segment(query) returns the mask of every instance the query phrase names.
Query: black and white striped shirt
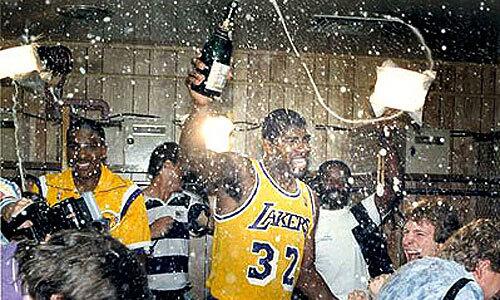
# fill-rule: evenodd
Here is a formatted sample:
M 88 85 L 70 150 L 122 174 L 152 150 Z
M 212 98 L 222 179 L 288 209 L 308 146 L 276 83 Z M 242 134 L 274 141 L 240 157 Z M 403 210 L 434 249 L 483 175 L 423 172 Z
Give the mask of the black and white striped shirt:
M 151 254 L 147 261 L 147 269 L 149 286 L 151 290 L 168 291 L 180 290 L 186 287 L 189 283 L 188 272 L 189 254 L 190 222 L 196 222 L 192 218 L 199 215 L 196 210 L 203 210 L 206 206 L 198 196 L 190 192 L 184 191 L 180 193 L 175 193 L 166 201 L 146 196 L 146 205 L 150 225 L 156 220 L 162 217 L 171 216 L 174 220 L 173 226 L 164 237 L 157 238 L 152 240 L 153 245 Z

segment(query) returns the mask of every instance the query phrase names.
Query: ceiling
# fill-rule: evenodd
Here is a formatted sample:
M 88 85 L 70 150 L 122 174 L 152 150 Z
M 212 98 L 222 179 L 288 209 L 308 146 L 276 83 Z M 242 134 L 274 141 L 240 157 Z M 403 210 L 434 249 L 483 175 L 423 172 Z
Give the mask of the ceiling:
M 325 27 L 315 25 L 313 18 L 315 14 L 332 15 L 375 16 L 379 14 L 387 14 L 401 19 L 419 29 L 437 59 L 492 63 L 497 62 L 500 52 L 500 1 L 496 0 L 364 0 L 278 0 L 292 35 L 299 49 L 303 51 L 317 51 L 329 53 L 356 54 L 407 57 L 423 57 L 418 41 L 408 28 L 401 24 L 382 22 L 342 22 Z M 18 39 L 26 30 L 29 36 L 43 35 L 43 40 L 53 40 L 86 41 L 94 43 L 111 43 L 201 46 L 206 37 L 223 16 L 223 7 L 229 0 L 0 0 L 0 37 L 5 40 Z M 240 10 L 234 35 L 236 47 L 244 49 L 291 50 L 271 1 L 258 0 L 240 0 Z M 86 5 L 101 9 L 84 16 L 83 11 L 70 12 L 69 5 Z

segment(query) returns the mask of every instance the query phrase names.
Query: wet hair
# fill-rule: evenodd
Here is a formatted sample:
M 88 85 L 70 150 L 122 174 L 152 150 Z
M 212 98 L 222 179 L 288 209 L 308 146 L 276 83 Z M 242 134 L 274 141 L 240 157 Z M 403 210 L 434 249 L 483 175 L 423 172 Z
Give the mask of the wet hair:
M 53 74 L 58 75 L 67 75 L 72 71 L 73 67 L 73 60 L 70 49 L 62 45 L 58 45 L 54 46 L 40 46 L 37 48 L 37 52 L 41 60 L 44 64 L 46 68 L 50 70 Z
M 53 235 L 47 242 L 40 244 L 26 240 L 22 241 L 18 246 L 15 256 L 19 266 L 20 278 L 31 296 L 36 299 L 49 299 L 54 294 L 60 294 L 66 299 L 80 300 L 117 299 L 152 299 L 148 288 L 147 277 L 140 265 L 135 254 L 118 241 L 108 235 L 93 231 L 62 231 Z
M 87 130 L 98 135 L 99 138 L 105 143 L 105 132 L 102 124 L 97 121 L 85 118 L 79 117 L 75 117 L 77 118 L 72 118 L 69 127 L 67 131 L 67 141 L 73 141 L 74 137 L 73 136 L 77 131 L 82 130 Z
M 491 270 L 500 274 L 500 224 L 498 220 L 484 219 L 479 219 L 470 223 L 462 228 L 450 237 L 443 246 L 439 256 L 443 258 L 455 261 L 465 266 L 468 271 L 472 272 L 481 260 L 489 260 L 491 265 Z
M 273 142 L 287 131 L 293 128 L 306 128 L 306 122 L 304 118 L 298 113 L 292 110 L 283 108 L 281 109 L 277 109 L 268 114 L 265 118 L 262 125 L 262 138 Z
M 150 157 L 148 169 L 148 175 L 152 178 L 158 176 L 165 162 L 168 161 L 172 162 L 175 165 L 178 161 L 179 151 L 179 147 L 177 143 L 173 142 L 165 142 L 154 149 Z
M 328 170 L 331 168 L 336 168 L 341 170 L 344 171 L 345 177 L 351 177 L 351 170 L 348 165 L 344 162 L 340 160 L 329 160 L 324 162 L 319 166 L 318 171 L 318 176 L 319 176 L 323 178 L 328 175 Z
M 461 227 L 457 210 L 458 208 L 453 206 L 443 198 L 439 197 L 429 197 L 425 196 L 420 198 L 416 205 L 410 212 L 406 214 L 406 219 L 416 222 L 420 222 L 426 220 L 432 224 L 435 228 L 434 241 L 438 243 L 443 243 L 454 233 Z

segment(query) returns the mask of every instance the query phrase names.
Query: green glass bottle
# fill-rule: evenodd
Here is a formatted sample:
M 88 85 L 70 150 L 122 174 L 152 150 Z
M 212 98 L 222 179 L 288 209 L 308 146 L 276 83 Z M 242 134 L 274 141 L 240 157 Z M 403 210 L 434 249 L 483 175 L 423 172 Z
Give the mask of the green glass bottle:
M 197 70 L 206 77 L 200 85 L 192 85 L 193 90 L 208 97 L 215 98 L 219 98 L 220 97 L 227 82 L 227 78 L 230 71 L 230 62 L 233 49 L 232 40 L 232 33 L 233 21 L 238 5 L 238 1 L 232 1 L 228 7 L 227 15 L 223 22 L 215 30 L 205 43 L 202 50 L 200 60 L 204 62 L 207 67 L 203 70 Z

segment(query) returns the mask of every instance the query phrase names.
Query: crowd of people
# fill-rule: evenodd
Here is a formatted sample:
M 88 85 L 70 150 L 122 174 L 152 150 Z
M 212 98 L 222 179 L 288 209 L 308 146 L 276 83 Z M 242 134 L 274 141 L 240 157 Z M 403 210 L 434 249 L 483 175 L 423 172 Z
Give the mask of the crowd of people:
M 91 194 L 104 225 L 58 231 L 47 235 L 41 241 L 25 239 L 18 235 L 7 239 L 2 235 L 2 299 L 153 299 L 194 299 L 188 275 L 190 239 L 206 234 L 213 236 L 210 272 L 206 285 L 210 299 L 494 299 L 500 289 L 500 228 L 498 220 L 482 219 L 461 225 L 456 206 L 445 198 L 421 196 L 405 215 L 402 246 L 407 263 L 397 270 L 388 253 L 389 247 L 382 230 L 382 224 L 405 199 L 401 192 L 397 151 L 387 145 L 388 154 L 382 155 L 386 166 L 384 180 L 375 193 L 368 193 L 359 201 L 352 201 L 353 179 L 349 166 L 340 160 L 324 161 L 313 180 L 305 180 L 311 148 L 307 122 L 299 113 L 289 109 L 278 109 L 269 113 L 262 123 L 262 159 L 250 158 L 231 152 L 217 153 L 206 149 L 200 128 L 206 118 L 214 114 L 210 99 L 192 90 L 190 86 L 200 84 L 205 78 L 197 71 L 205 67 L 196 59 L 186 81 L 193 103 L 191 114 L 184 124 L 179 144 L 161 141 L 151 155 L 148 170 L 150 185 L 142 188 L 112 172 L 106 165 L 107 148 L 104 130 L 98 122 L 82 118 L 74 119 L 67 132 L 68 168 L 59 173 L 42 175 L 29 190 L 40 198 L 26 197 L 15 183 L 0 177 L 0 208 L 3 227 L 7 226 L 37 201 L 44 201 L 50 207 Z M 24 218 L 19 227 L 28 231 L 36 222 Z M 210 206 L 209 197 L 215 198 L 214 204 Z

